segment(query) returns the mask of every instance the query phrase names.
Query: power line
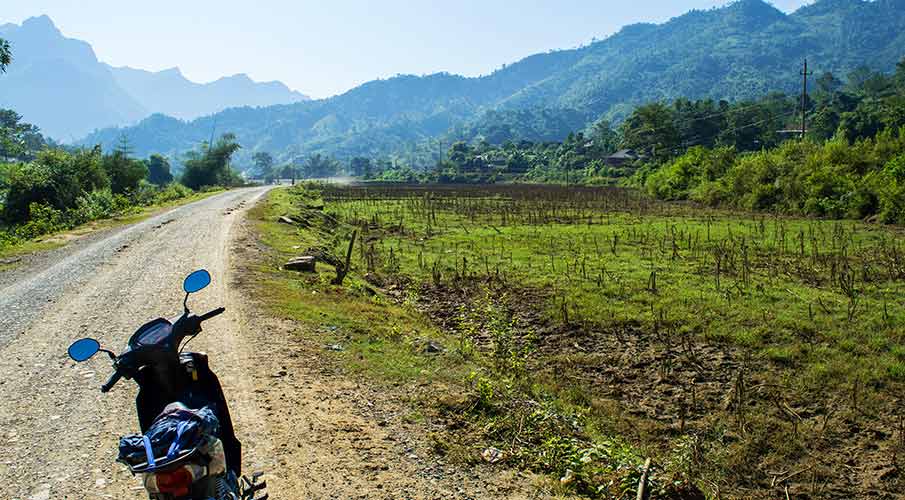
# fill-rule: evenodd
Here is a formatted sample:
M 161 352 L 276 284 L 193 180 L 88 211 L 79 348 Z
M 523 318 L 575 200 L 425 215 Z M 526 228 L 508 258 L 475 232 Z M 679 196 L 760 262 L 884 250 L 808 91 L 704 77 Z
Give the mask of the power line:
M 731 107 L 731 103 L 729 109 L 711 114 L 693 118 L 676 122 L 673 122 L 672 126 L 677 127 L 681 124 L 687 124 L 709 119 L 732 113 L 743 111 L 754 108 L 763 106 L 773 101 L 786 98 L 786 96 L 769 96 L 765 99 L 742 106 L 735 107 Z M 668 128 L 668 126 L 662 127 L 645 127 L 640 130 L 643 132 L 656 132 Z
M 728 129 L 723 129 L 712 135 L 713 138 L 720 134 L 736 132 L 742 130 L 764 124 L 772 120 L 787 118 L 796 115 L 798 111 L 791 111 L 784 114 L 769 117 L 744 125 Z M 690 140 L 683 142 L 682 146 L 685 147 L 703 144 L 700 142 L 694 142 L 707 137 L 712 137 L 708 136 L 700 135 L 691 137 Z

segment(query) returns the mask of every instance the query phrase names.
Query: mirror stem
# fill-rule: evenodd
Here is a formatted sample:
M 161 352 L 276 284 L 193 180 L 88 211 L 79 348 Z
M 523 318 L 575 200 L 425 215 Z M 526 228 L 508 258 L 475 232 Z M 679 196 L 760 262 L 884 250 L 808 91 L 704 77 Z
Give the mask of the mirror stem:
M 111 359 L 111 360 L 115 361 L 117 360 L 117 356 L 112 351 L 105 349 L 101 348 L 100 347 L 99 352 L 103 352 L 107 354 Z
M 186 293 L 184 301 L 184 311 L 186 315 L 189 313 L 189 309 L 187 305 L 187 302 L 190 294 L 188 293 Z

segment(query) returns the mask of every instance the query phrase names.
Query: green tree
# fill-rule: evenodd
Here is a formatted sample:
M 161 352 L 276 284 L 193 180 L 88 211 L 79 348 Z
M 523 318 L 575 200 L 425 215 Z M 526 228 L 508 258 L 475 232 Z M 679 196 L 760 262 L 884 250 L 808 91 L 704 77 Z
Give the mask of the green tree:
M 672 108 L 662 103 L 657 102 L 638 107 L 622 125 L 623 146 L 647 154 L 656 161 L 661 162 L 673 156 L 679 146 L 679 133 L 675 121 L 675 114 Z
M 171 167 L 167 158 L 158 154 L 152 154 L 146 162 L 148 171 L 147 180 L 153 184 L 160 186 L 168 184 L 172 182 L 174 178 L 171 172 Z
M 230 167 L 232 155 L 242 147 L 236 141 L 235 134 L 227 133 L 220 137 L 213 146 L 206 143 L 202 144 L 200 150 L 190 151 L 186 156 L 184 173 L 182 177 L 182 183 L 192 189 L 197 190 L 207 186 L 229 186 L 238 184 L 242 181 Z
M 292 179 L 293 185 L 299 173 L 299 168 L 296 166 L 291 164 L 287 164 L 279 169 L 279 177 L 283 179 Z
M 875 136 L 883 128 L 883 120 L 882 111 L 876 101 L 863 101 L 851 112 L 843 113 L 840 118 L 838 132 L 850 142 L 861 139 Z
M 838 92 L 843 87 L 843 83 L 830 72 L 825 72 L 816 80 L 817 92 L 817 96 L 822 97 L 830 96 Z
M 894 77 L 894 81 L 896 86 L 900 92 L 905 91 L 905 56 L 897 65 L 896 70 Z
M 370 178 L 372 174 L 372 166 L 370 158 L 358 157 L 354 157 L 350 162 L 350 172 L 352 176 L 363 178 Z
M 122 194 L 134 191 L 138 188 L 140 182 L 148 176 L 148 168 L 144 162 L 131 157 L 131 150 L 128 141 L 125 136 L 122 136 L 119 144 L 115 150 L 110 154 L 103 157 L 103 166 L 110 181 L 110 188 L 113 193 L 118 194 Z
M 10 45 L 8 41 L 4 39 L 0 38 L 0 73 L 5 73 L 7 68 L 12 62 L 12 55 Z
M 34 159 L 38 152 L 46 146 L 45 140 L 41 135 L 37 126 L 21 122 L 21 115 L 12 110 L 6 109 L 0 109 L 0 161 L 9 160 L 29 161 Z
M 268 181 L 274 176 L 273 168 L 275 162 L 273 156 L 267 152 L 257 152 L 252 157 L 256 170 L 256 172 L 259 177 Z
M 619 144 L 619 137 L 617 132 L 612 128 L 611 123 L 607 120 L 603 119 L 595 123 L 591 130 L 591 139 L 601 154 L 606 155 L 615 152 Z
M 336 175 L 338 168 L 338 163 L 331 158 L 318 154 L 314 154 L 306 159 L 302 167 L 303 178 L 326 178 Z

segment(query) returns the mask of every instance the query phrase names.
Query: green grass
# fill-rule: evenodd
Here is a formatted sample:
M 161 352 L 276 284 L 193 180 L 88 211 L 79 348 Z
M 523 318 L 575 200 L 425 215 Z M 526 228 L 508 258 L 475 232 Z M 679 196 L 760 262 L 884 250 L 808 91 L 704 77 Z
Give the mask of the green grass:
M 280 269 L 283 262 L 320 243 L 320 235 L 310 231 L 300 231 L 291 226 L 275 222 L 278 216 L 298 211 L 288 190 L 277 189 L 251 211 L 250 218 L 255 221 L 260 240 L 272 250 L 267 262 L 257 269 L 265 278 L 260 287 L 263 298 L 275 315 L 296 320 L 302 324 L 306 335 L 326 346 L 339 345 L 343 351 L 328 351 L 355 372 L 367 377 L 394 383 L 417 382 L 445 382 L 461 380 L 470 369 L 469 364 L 453 357 L 427 355 L 422 352 L 421 342 L 433 340 L 449 346 L 452 340 L 409 306 L 397 304 L 372 292 L 372 287 L 357 275 L 350 275 L 343 286 L 330 285 L 336 269 L 319 262 L 317 274 L 304 275 Z
M 564 489 L 593 497 L 631 497 L 644 457 L 655 457 L 654 484 L 664 492 L 687 487 L 690 479 L 707 491 L 746 497 L 753 491 L 780 495 L 764 470 L 813 468 L 813 478 L 838 475 L 841 444 L 875 457 L 877 448 L 860 437 L 843 438 L 847 422 L 885 430 L 889 440 L 896 410 L 888 404 L 905 380 L 905 304 L 901 303 L 905 239 L 900 230 L 863 224 L 705 211 L 670 205 L 653 205 L 606 190 L 567 191 L 542 188 L 344 188 L 313 186 L 273 191 L 252 213 L 262 240 L 273 252 L 260 270 L 266 277 L 266 300 L 275 314 L 300 321 L 307 335 L 324 344 L 342 344 L 344 351 L 330 354 L 361 376 L 394 384 L 442 383 L 446 394 L 413 410 L 454 424 L 451 432 L 435 437 L 438 451 L 474 463 L 489 443 L 507 451 L 506 463 L 563 478 Z M 352 273 L 343 287 L 329 285 L 334 269 L 322 264 L 317 275 L 305 277 L 279 270 L 280 263 L 312 246 L 342 255 L 352 229 L 358 230 Z M 418 294 L 424 289 L 459 294 L 445 331 L 423 314 L 438 296 Z M 652 390 L 643 382 L 661 378 L 680 390 L 657 397 L 661 413 L 651 416 L 636 408 L 637 393 Z M 619 349 L 650 348 L 661 361 L 635 367 L 630 359 L 619 360 Z M 688 419 L 678 417 L 696 383 L 718 387 L 693 406 Z M 615 397 L 598 373 L 607 366 L 627 371 Z M 425 356 L 416 346 L 424 338 L 438 339 L 450 350 L 442 356 Z M 574 341 L 556 344 L 531 332 L 538 329 L 574 335 Z M 307 229 L 274 222 L 283 214 L 298 215 L 312 223 Z M 695 352 L 723 353 L 732 363 L 697 358 Z M 364 276 L 387 284 L 393 293 L 375 292 Z M 791 492 L 816 493 L 793 483 Z M 672 376 L 673 362 L 686 374 Z M 324 212 L 304 207 L 324 204 Z
M 43 235 L 35 239 L 10 245 L 0 246 L 0 260 L 13 259 L 17 257 L 37 252 L 52 250 L 64 246 L 74 239 L 98 231 L 133 224 L 151 217 L 164 210 L 201 200 L 222 192 L 222 190 L 208 190 L 210 191 L 199 192 L 180 199 L 145 207 L 136 208 L 134 212 L 125 215 L 107 219 L 92 221 L 75 228 L 55 233 Z M 5 265 L 0 265 L 0 272 L 15 267 L 18 263 L 12 263 Z
M 782 356 L 782 363 L 791 363 L 806 372 L 804 378 L 823 385 L 822 370 L 812 371 L 814 364 L 830 364 L 847 379 L 881 383 L 889 379 L 899 361 L 892 353 L 905 345 L 905 308 L 901 302 L 903 278 L 887 278 L 893 260 L 884 261 L 880 253 L 905 249 L 905 239 L 898 232 L 857 223 L 724 215 L 719 218 L 610 215 L 604 224 L 502 225 L 488 217 L 474 222 L 455 212 L 436 212 L 430 223 L 419 217 L 408 200 L 367 202 L 353 201 L 328 204 L 330 213 L 345 221 L 378 219 L 390 223 L 404 222 L 406 235 L 384 234 L 374 249 L 384 259 L 392 258 L 394 272 L 428 281 L 437 264 L 443 275 L 502 276 L 507 282 L 550 290 L 549 317 L 562 320 L 564 303 L 570 320 L 601 324 L 638 322 L 649 327 L 657 322 L 669 323 L 678 335 L 686 333 L 754 349 L 759 357 L 775 358 L 777 352 L 796 352 L 796 356 Z M 831 281 L 828 258 L 837 258 L 851 266 L 858 290 L 858 306 L 851 322 L 848 317 L 848 297 Z M 714 251 L 720 244 L 731 245 L 737 261 L 742 260 L 739 249 L 743 240 L 748 247 L 748 276 L 743 279 L 740 261 L 733 270 L 723 270 L 717 283 Z M 838 230 L 848 246 L 845 258 L 841 247 L 833 248 L 831 235 Z M 812 336 L 821 349 L 799 349 L 803 335 Z M 805 252 L 799 255 L 795 238 L 805 234 Z M 798 274 L 820 278 L 819 286 L 801 279 Z M 776 234 L 783 230 L 787 239 L 784 252 Z M 858 282 L 866 268 L 871 280 Z M 656 289 L 650 288 L 652 273 L 656 273 Z M 808 235 L 813 235 L 818 246 L 814 249 Z

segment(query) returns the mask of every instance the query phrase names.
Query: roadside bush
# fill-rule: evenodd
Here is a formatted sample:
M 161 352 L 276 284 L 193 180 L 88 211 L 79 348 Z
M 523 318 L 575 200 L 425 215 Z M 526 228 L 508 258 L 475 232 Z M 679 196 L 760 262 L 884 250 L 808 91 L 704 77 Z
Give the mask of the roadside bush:
M 130 158 L 124 149 L 103 157 L 99 146 L 88 150 L 67 151 L 60 149 L 45 149 L 32 162 L 0 164 L 0 219 L 6 226 L 0 234 L 0 246 L 11 245 L 46 234 L 69 229 L 94 220 L 109 218 L 136 211 L 141 207 L 177 200 L 191 195 L 193 191 L 185 186 L 171 182 L 162 188 L 144 179 L 148 171 L 144 162 Z M 237 175 L 228 168 L 223 178 L 232 183 Z
M 76 207 L 78 198 L 92 191 L 109 187 L 109 181 L 101 164 L 101 156 L 99 148 L 71 153 L 61 150 L 46 150 L 40 153 L 34 162 L 17 164 L 9 168 L 6 173 L 6 198 L 2 215 L 3 220 L 11 224 L 31 220 L 30 208 L 33 204 L 50 206 L 61 212 Z
M 179 183 L 171 182 L 158 191 L 155 196 L 155 203 L 164 203 L 173 201 L 187 197 L 194 193 L 191 189 Z
M 112 217 L 118 213 L 118 205 L 117 200 L 109 189 L 104 189 L 90 192 L 80 197 L 77 203 L 77 207 L 68 213 L 70 225 L 72 227 L 94 220 Z
M 7 230 L 0 230 L 0 248 L 2 248 L 16 244 L 22 241 L 15 235 L 13 231 Z
M 128 193 L 127 195 L 133 205 L 142 206 L 146 206 L 155 203 L 158 194 L 161 190 L 161 188 L 148 181 L 143 179 L 139 183 L 136 189 Z
M 46 204 L 32 203 L 29 208 L 31 216 L 29 221 L 25 224 L 21 225 L 16 228 L 16 235 L 22 239 L 31 239 L 46 234 L 66 229 L 66 218 L 62 212 Z

